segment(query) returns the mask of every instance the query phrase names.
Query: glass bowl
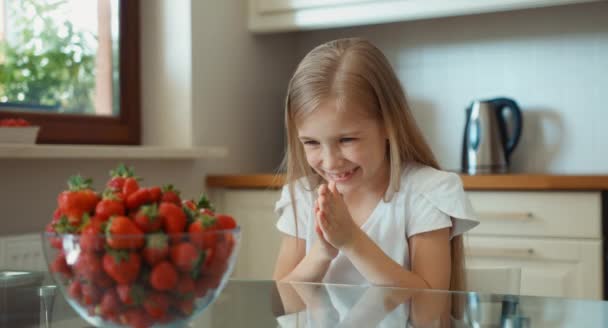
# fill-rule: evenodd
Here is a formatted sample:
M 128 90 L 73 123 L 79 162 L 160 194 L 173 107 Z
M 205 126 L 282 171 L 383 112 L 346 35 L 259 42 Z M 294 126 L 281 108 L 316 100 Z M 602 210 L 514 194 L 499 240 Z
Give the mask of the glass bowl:
M 220 294 L 232 272 L 236 261 L 240 242 L 240 227 L 230 230 L 216 230 L 190 234 L 186 233 L 167 235 L 163 233 L 148 233 L 143 235 L 107 236 L 103 234 L 92 235 L 47 233 L 42 234 L 44 255 L 53 279 L 67 301 L 79 315 L 89 323 L 97 327 L 180 327 L 186 325 L 191 319 L 204 311 Z

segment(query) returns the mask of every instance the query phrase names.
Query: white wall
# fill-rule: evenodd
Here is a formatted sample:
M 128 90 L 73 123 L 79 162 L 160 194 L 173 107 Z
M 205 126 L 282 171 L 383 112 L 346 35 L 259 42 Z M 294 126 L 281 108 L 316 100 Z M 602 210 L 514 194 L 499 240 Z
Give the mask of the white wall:
M 146 0 L 141 6 L 141 45 L 142 131 L 142 143 L 146 145 L 181 146 L 187 147 L 192 146 L 192 57 L 191 5 L 190 0 L 173 1 L 157 0 Z
M 296 37 L 292 34 L 285 34 L 262 36 L 254 36 L 247 31 L 247 12 L 246 1 L 192 1 L 192 83 L 193 133 L 195 145 L 222 145 L 228 147 L 229 154 L 226 159 L 206 162 L 206 168 L 209 173 L 249 173 L 272 172 L 279 164 L 283 154 L 283 106 L 286 88 L 290 76 L 296 65 Z
M 608 93 L 608 2 L 589 4 L 399 23 L 373 26 L 302 33 L 299 42 L 299 58 L 320 42 L 340 37 L 361 36 L 371 39 L 388 56 L 406 89 L 415 115 L 426 134 L 443 167 L 449 169 L 459 169 L 465 108 L 473 99 L 507 95 L 516 100 L 524 112 L 524 129 L 521 142 L 513 155 L 513 171 L 518 172 L 588 173 L 608 174 L 608 152 L 605 145 L 608 138 L 608 109 L 605 98 Z

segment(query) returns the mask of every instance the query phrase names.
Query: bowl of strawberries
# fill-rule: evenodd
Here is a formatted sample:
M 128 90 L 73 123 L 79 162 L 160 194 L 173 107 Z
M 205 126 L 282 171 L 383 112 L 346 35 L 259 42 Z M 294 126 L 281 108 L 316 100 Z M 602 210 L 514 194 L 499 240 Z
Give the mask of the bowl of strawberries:
M 52 276 L 64 297 L 80 316 L 92 325 L 99 327 L 178 327 L 184 325 L 210 305 L 218 296 L 229 279 L 236 261 L 240 239 L 240 228 L 232 216 L 217 213 L 205 195 L 201 195 L 198 200 L 182 199 L 179 191 L 169 185 L 162 187 L 143 187 L 131 168 L 120 164 L 111 174 L 102 194 L 92 189 L 92 180 L 76 175 L 68 180 L 68 190 L 61 192 L 57 199 L 57 209 L 42 235 L 44 254 Z

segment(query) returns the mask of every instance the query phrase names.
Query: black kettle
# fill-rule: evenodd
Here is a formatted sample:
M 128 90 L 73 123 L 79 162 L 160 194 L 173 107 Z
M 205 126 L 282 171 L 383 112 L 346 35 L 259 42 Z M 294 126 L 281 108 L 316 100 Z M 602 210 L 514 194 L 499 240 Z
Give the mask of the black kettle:
M 493 99 L 473 101 L 466 111 L 466 121 L 462 149 L 462 172 L 469 174 L 508 173 L 510 164 L 509 157 L 517 145 L 521 135 L 523 120 L 520 108 L 514 100 L 507 98 L 497 98 Z M 508 129 L 507 120 L 510 120 L 512 128 Z

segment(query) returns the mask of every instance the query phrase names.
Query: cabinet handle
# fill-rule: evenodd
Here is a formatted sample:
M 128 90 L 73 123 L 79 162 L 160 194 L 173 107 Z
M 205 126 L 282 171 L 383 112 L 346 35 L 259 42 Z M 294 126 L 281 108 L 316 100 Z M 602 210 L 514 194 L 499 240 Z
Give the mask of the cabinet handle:
M 537 255 L 533 248 L 470 248 L 465 251 L 465 255 L 470 256 L 493 257 L 500 257 L 523 258 L 529 258 Z
M 534 218 L 533 212 L 478 212 L 480 219 L 490 221 L 511 221 L 518 222 L 530 220 Z

